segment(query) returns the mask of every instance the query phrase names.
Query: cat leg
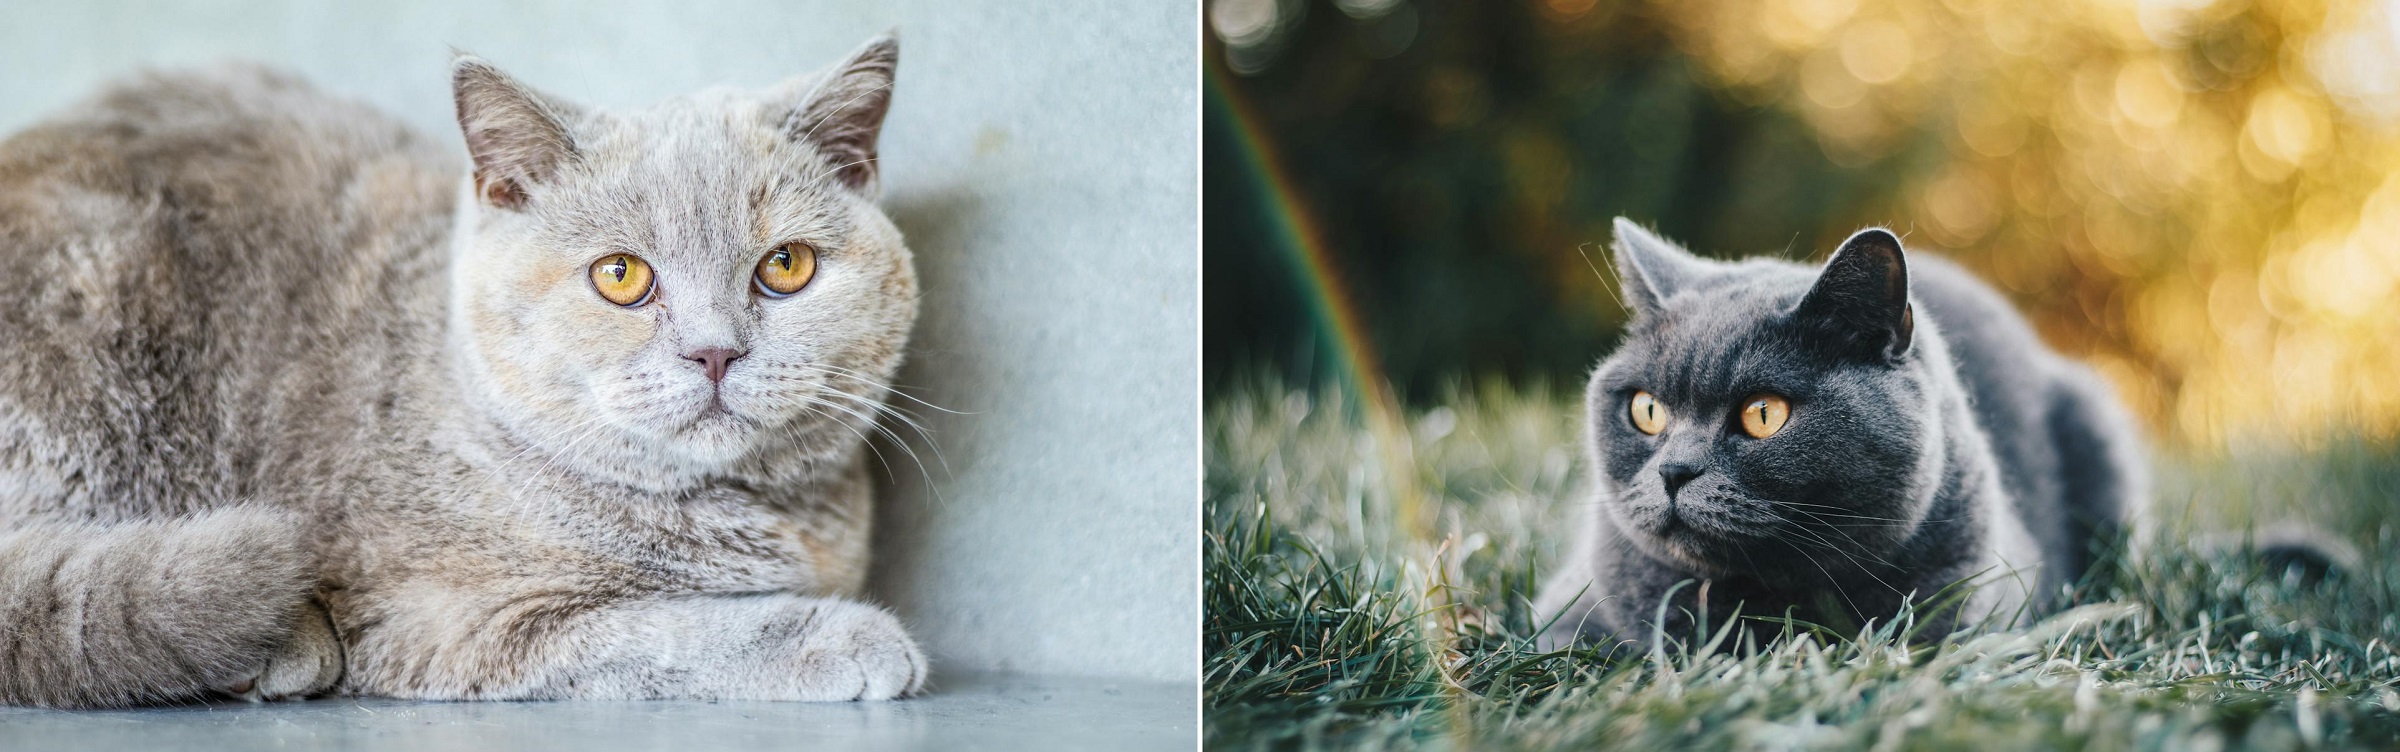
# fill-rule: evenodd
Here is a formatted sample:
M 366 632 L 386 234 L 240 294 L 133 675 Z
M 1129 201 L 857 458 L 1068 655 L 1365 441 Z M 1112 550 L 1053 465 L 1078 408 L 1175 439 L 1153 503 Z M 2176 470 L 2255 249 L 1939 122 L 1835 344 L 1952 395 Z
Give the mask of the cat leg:
M 2129 552 L 2138 552 L 2147 533 L 2145 513 L 2148 479 L 2137 428 L 2098 375 L 2078 364 L 2064 364 L 2055 384 L 2046 420 L 2062 461 L 2062 477 L 2069 534 L 2077 538 L 2081 555 L 2058 574 L 2069 583 L 2081 577 L 2096 561 L 2096 553 L 2119 545 Z
M 315 575 L 311 557 L 299 546 L 300 520 L 288 514 L 258 507 L 233 507 L 177 518 L 118 524 L 33 524 L 0 534 L 0 657 L 0 703 L 57 707 L 118 707 L 195 698 L 259 673 L 290 640 L 291 617 L 307 599 Z
M 645 604 L 616 639 L 607 668 L 584 680 L 600 692 L 638 695 L 659 693 L 727 698 L 826 701 L 892 699 L 921 690 L 927 671 L 923 654 L 893 615 L 881 608 L 849 600 L 778 595 L 688 596 Z
M 923 654 L 891 613 L 865 603 L 784 593 L 655 595 L 603 603 L 577 592 L 494 594 L 422 591 L 381 605 L 373 627 L 351 631 L 349 687 L 358 692 L 421 699 L 660 699 L 838 701 L 888 699 L 918 692 L 927 675 Z
M 1599 607 L 1603 599 L 1598 563 L 1604 533 L 1600 528 L 1597 507 L 1587 503 L 1578 506 L 1582 519 L 1573 545 L 1554 573 L 1544 582 L 1534 601 L 1534 615 L 1537 620 L 1548 620 L 1537 636 L 1537 647 L 1543 651 L 1553 651 L 1604 636 L 1610 631 Z

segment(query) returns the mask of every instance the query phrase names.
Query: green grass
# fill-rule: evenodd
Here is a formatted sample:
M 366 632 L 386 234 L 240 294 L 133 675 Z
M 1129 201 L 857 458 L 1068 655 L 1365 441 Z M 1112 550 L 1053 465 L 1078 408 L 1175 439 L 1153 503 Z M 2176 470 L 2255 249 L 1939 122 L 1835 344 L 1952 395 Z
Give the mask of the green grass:
M 2384 749 L 2400 747 L 2400 567 L 2393 562 L 2400 502 L 2400 454 L 2355 442 L 2161 462 L 2153 512 L 2167 533 L 2135 563 L 2115 564 L 2064 611 L 2032 626 L 1910 645 L 1904 613 L 1860 635 L 1792 634 L 1763 646 L 1699 636 L 1652 645 L 1542 653 L 1529 640 L 1540 618 L 1528 605 L 1546 567 L 1569 545 L 1568 507 L 1584 501 L 1572 392 L 1491 384 L 1457 388 L 1443 407 L 1408 414 L 1407 455 L 1387 451 L 1341 398 L 1256 384 L 1213 396 L 1206 419 L 1204 582 L 1205 740 L 1209 749 L 1917 749 L 1921 748 L 2128 749 Z M 2310 519 L 2351 538 L 2369 555 L 2363 569 L 2312 587 L 2272 572 L 2238 551 L 2202 550 L 2186 542 L 2198 533 Z M 1398 484 L 1414 484 L 1424 514 L 1403 513 Z

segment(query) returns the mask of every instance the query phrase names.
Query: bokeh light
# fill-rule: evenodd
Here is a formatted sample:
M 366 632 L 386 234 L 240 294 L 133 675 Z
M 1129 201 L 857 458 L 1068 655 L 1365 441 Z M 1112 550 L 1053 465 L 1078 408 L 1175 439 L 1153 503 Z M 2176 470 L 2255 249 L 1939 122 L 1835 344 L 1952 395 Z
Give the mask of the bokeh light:
M 1533 0 L 1511 8 L 1414 7 L 1409 0 L 1344 0 L 1318 20 L 1296 0 L 1215 0 L 1210 8 L 1221 85 L 1252 101 L 1289 157 L 1368 310 L 1399 322 L 1375 331 L 1399 380 L 1502 371 L 1568 379 L 1600 352 L 1622 315 L 1578 248 L 1606 242 L 1610 216 L 1623 212 L 1721 254 L 1821 252 L 1859 224 L 1890 224 L 1915 244 L 1957 257 L 2010 294 L 2052 344 L 2099 367 L 2167 444 L 2199 448 L 2357 433 L 2388 440 L 2400 426 L 2400 3 L 2231 0 L 1652 0 Z M 1372 47 L 1366 29 L 1405 8 L 1414 34 L 1402 50 Z M 1341 164 L 1293 152 L 1335 147 L 1345 139 L 1394 154 L 1345 153 Z M 1409 316 L 1420 305 L 1457 305 L 1457 332 Z M 1209 325 L 1256 333 L 1264 325 L 1211 308 Z M 1210 357 L 1289 358 L 1251 352 L 1211 337 Z M 1530 348 L 1586 347 L 1568 358 L 1485 343 L 1514 338 Z M 1210 285 L 1223 284 L 1218 236 L 1211 236 Z M 1211 174 L 1212 196 L 1242 192 Z M 1550 308 L 1506 300 L 1538 291 Z

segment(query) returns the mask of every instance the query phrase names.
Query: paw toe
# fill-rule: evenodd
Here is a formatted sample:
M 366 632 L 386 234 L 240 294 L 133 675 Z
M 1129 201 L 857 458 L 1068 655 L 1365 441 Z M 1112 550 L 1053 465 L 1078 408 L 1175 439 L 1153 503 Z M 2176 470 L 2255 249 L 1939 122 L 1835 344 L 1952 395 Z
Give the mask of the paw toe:
M 221 693 L 253 702 L 302 698 L 328 690 L 339 680 L 342 669 L 342 649 L 326 614 L 312 603 L 296 622 L 293 637 L 257 672 L 218 689 Z
M 927 673 L 925 657 L 894 616 L 870 606 L 847 604 L 838 617 L 824 620 L 825 628 L 815 636 L 815 660 L 807 661 L 818 675 L 817 683 L 828 690 L 841 685 L 849 690 L 832 692 L 827 699 L 882 700 L 912 695 L 921 689 Z

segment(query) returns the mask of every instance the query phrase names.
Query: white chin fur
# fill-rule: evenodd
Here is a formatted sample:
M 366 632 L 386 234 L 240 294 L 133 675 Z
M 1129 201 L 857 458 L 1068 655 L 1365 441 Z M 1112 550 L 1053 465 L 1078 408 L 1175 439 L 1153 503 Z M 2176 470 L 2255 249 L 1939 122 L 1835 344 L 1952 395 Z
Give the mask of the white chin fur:
M 646 403 L 614 410 L 609 421 L 629 440 L 629 448 L 677 467 L 683 472 L 708 472 L 729 466 L 749 451 L 757 430 L 730 389 L 723 393 L 709 387 L 704 379 L 696 383 L 655 390 L 644 396 Z M 611 395 L 597 394 L 597 402 L 610 405 Z
M 739 458 L 748 447 L 751 429 L 747 421 L 719 407 L 709 410 L 670 439 L 681 453 L 698 463 L 711 466 L 724 466 Z

